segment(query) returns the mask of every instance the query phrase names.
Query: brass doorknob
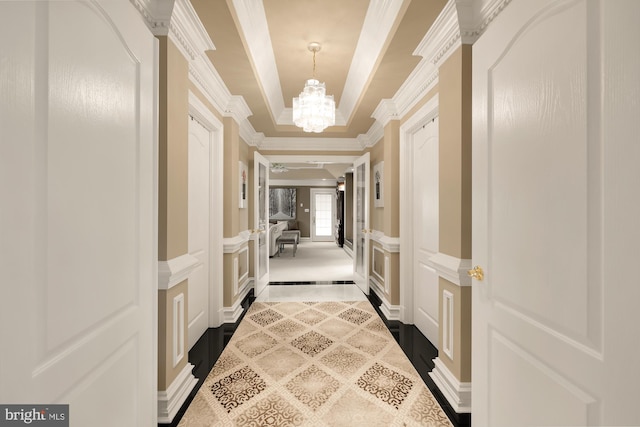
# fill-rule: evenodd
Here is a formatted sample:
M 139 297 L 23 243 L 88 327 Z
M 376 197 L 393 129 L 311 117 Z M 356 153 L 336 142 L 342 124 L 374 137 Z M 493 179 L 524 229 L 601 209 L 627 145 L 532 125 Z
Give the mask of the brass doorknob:
M 482 268 L 479 266 L 475 266 L 475 267 L 467 272 L 469 276 L 479 281 L 482 281 L 484 277 L 484 273 Z

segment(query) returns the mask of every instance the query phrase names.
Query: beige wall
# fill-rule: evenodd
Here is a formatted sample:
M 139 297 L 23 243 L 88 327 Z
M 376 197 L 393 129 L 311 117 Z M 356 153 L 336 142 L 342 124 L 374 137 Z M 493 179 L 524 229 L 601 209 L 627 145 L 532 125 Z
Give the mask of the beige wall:
M 188 116 L 189 112 L 188 97 L 189 84 L 188 77 L 188 63 L 174 44 L 166 37 L 158 37 L 159 41 L 159 144 L 158 223 L 158 259 L 164 262 L 188 253 Z M 186 280 L 168 290 L 159 290 L 158 295 L 158 390 L 166 390 L 185 367 L 187 363 L 187 338 L 188 283 Z M 172 359 L 173 343 L 173 298 L 181 293 L 184 294 L 185 311 L 183 320 L 184 328 L 183 332 L 185 356 L 174 368 Z
M 400 122 L 397 120 L 392 120 L 385 126 L 384 133 L 384 170 L 383 175 L 384 183 L 384 225 L 382 230 L 387 237 L 399 237 L 400 223 L 399 217 L 400 213 L 399 207 L 400 203 L 399 195 L 400 181 L 400 151 L 399 136 Z
M 224 216 L 223 237 L 228 238 L 237 236 L 240 230 L 239 209 L 239 193 L 240 189 L 239 174 L 239 126 L 233 118 L 227 117 L 223 119 L 224 133 L 224 166 L 223 170 L 224 190 L 223 200 L 224 206 Z
M 174 44 L 166 37 L 159 37 L 159 86 L 159 180 L 158 197 L 159 201 L 158 218 L 158 260 L 169 260 L 187 253 L 188 207 L 187 191 L 188 179 L 188 87 L 188 63 Z
M 370 154 L 370 167 L 371 171 L 370 176 L 370 201 L 369 205 L 370 219 L 369 228 L 375 230 L 384 231 L 384 227 L 385 207 L 375 207 L 375 202 L 374 198 L 375 194 L 375 178 L 373 174 L 373 166 L 377 164 L 385 159 L 385 153 L 383 141 L 380 141 L 369 150 Z
M 462 259 L 471 259 L 471 148 L 471 46 L 463 45 L 452 54 L 441 66 L 439 72 L 439 139 L 439 179 L 440 207 L 439 216 L 440 252 Z M 439 284 L 439 306 L 442 308 L 445 289 L 454 295 L 454 356 L 452 361 L 443 351 L 438 356 L 460 382 L 471 382 L 471 287 L 460 287 L 440 277 Z M 443 342 L 442 327 L 440 333 L 440 347 Z M 442 309 L 439 321 L 442 326 Z
M 182 360 L 174 367 L 173 364 L 172 346 L 173 340 L 173 299 L 180 294 L 184 294 L 185 314 L 187 313 L 188 307 L 188 288 L 186 280 L 168 290 L 160 290 L 158 294 L 158 317 L 159 321 L 158 330 L 158 390 L 166 390 L 185 367 L 187 363 L 187 345 L 186 338 L 184 344 L 185 354 Z M 185 315 L 184 324 L 183 337 L 187 337 L 187 323 Z
M 247 177 L 247 205 L 253 205 L 253 203 L 251 187 L 253 187 L 252 174 L 250 174 L 250 159 L 253 160 L 253 152 L 250 153 L 249 146 L 240 138 L 238 147 L 239 151 L 239 160 L 244 162 L 247 167 L 248 176 Z M 239 209 L 238 213 L 239 223 L 239 232 L 249 229 L 249 208 Z
M 440 170 L 439 181 L 440 203 L 440 252 L 462 259 L 471 259 L 471 52 L 471 46 L 463 45 L 442 64 L 439 71 L 439 130 L 440 134 L 439 157 Z

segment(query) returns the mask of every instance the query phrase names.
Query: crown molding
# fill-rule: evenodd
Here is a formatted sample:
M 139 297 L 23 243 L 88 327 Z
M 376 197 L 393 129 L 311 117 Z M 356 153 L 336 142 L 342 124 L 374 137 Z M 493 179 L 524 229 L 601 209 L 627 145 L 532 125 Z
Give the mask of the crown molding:
M 192 6 L 188 0 L 176 0 L 169 26 L 169 39 L 174 43 L 189 62 L 189 79 L 220 114 L 226 117 L 232 117 L 240 124 L 246 123 L 250 129 L 246 129 L 245 133 L 254 133 L 253 129 L 246 119 L 252 112 L 242 97 L 232 95 L 228 89 L 217 71 L 206 55 L 206 51 L 215 50 L 215 46 Z
M 437 66 L 444 61 L 459 47 L 463 44 L 473 44 L 493 21 L 512 0 L 489 0 L 482 2 L 471 0 L 449 0 L 432 26 L 414 52 L 414 55 L 418 55 Z
M 458 10 L 456 6 L 459 0 L 449 0 L 444 7 L 442 11 L 416 49 L 413 54 L 421 56 L 437 67 L 443 62 L 462 44 L 461 37 L 461 30 L 458 15 Z
M 215 50 L 215 46 L 209 36 L 192 5 L 188 0 L 176 0 L 172 16 L 169 27 L 169 37 L 176 45 L 186 58 L 192 61 L 204 54 L 208 50 Z
M 391 2 L 387 0 L 372 0 L 366 14 L 360 36 L 340 99 L 340 103 L 336 109 L 336 126 L 344 126 L 356 107 L 362 91 L 371 75 L 378 59 L 383 50 L 389 34 L 402 8 L 403 1 Z M 270 47 L 270 36 L 266 21 L 265 11 L 262 2 L 254 0 L 233 0 L 234 11 L 243 34 L 253 63 L 264 91 L 268 106 L 277 125 L 293 125 L 291 108 L 285 108 L 274 52 L 269 48 L 265 49 L 265 45 Z
M 433 89 L 437 84 L 439 80 L 439 72 L 437 67 L 433 64 L 423 59 L 418 65 L 396 93 L 393 98 L 397 107 L 399 117 L 404 117 L 419 101 L 425 97 L 427 93 Z
M 383 139 L 384 135 L 384 126 L 379 121 L 374 121 L 374 122 L 367 132 L 366 134 L 362 134 L 358 135 L 357 139 L 360 145 L 360 150 L 375 146 L 379 141 Z
M 372 0 L 367 11 L 360 35 L 346 80 L 338 109 L 343 117 L 350 117 L 357 105 L 363 89 L 366 85 L 384 48 L 390 33 L 403 6 L 403 1 Z
M 399 117 L 395 101 L 388 99 L 383 99 L 378 105 L 371 116 L 384 127 L 392 120 L 399 120 Z
M 481 7 L 478 18 L 477 22 L 475 24 L 475 31 L 477 34 L 476 39 L 485 32 L 487 28 L 496 17 L 510 4 L 512 0 L 490 0 L 485 3 L 485 5 Z
M 131 0 L 131 2 L 142 16 L 147 26 L 155 36 L 166 36 L 169 32 L 169 28 L 175 0 Z
M 224 117 L 231 117 L 239 124 L 243 123 L 252 113 L 249 107 L 242 96 L 232 95 L 228 101 L 226 106 L 223 112 L 222 111 Z
M 219 75 L 204 53 L 201 57 L 189 63 L 189 77 L 191 81 L 220 114 L 224 114 L 227 109 L 232 97 L 229 91 Z
M 286 124 L 279 122 L 285 109 L 285 105 L 274 53 L 272 49 L 272 45 L 264 8 L 262 1 L 250 0 L 233 0 L 233 5 L 240 28 L 244 36 L 249 53 L 270 110 L 274 118 L 278 118 L 277 124 Z M 289 111 L 289 119 L 291 122 L 291 115 Z
M 415 50 L 414 55 L 422 55 L 423 59 L 393 97 L 399 117 L 403 117 L 431 90 L 436 86 L 439 80 L 439 65 L 453 53 L 455 49 L 463 44 L 473 44 L 492 22 L 512 0 L 487 0 L 482 6 L 479 1 L 469 0 L 449 0 L 428 32 Z
M 266 138 L 263 132 L 255 132 L 250 122 L 247 120 L 240 124 L 240 136 L 249 146 L 253 146 L 261 149 L 264 141 Z
M 311 180 L 279 179 L 269 178 L 269 186 L 291 186 L 314 187 L 334 187 L 338 184 L 336 179 L 325 179 L 327 180 L 315 179 Z
M 290 137 L 266 137 L 257 145 L 260 150 L 278 150 L 301 151 L 362 151 L 362 146 L 357 138 L 322 138 L 302 137 L 298 138 Z

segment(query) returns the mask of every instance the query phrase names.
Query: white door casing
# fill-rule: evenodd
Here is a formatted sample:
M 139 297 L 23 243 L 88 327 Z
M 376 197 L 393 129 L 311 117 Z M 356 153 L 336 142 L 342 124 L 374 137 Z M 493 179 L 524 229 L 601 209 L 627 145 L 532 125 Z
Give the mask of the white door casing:
M 30 2 L 0 2 L 0 48 L 5 62 L 0 69 L 0 110 L 0 192 L 3 202 L 1 223 L 4 294 L 0 320 L 2 351 L 0 355 L 0 401 L 4 403 L 37 404 L 59 403 L 70 405 L 70 426 L 135 426 L 156 424 L 157 364 L 157 85 L 157 42 L 129 1 Z
M 255 293 L 256 296 L 260 294 L 269 283 L 269 240 L 270 242 L 269 230 L 269 161 L 257 152 L 254 152 L 254 225 L 256 225 L 257 235 L 254 241 L 254 255 Z
M 336 194 L 334 189 L 321 189 L 313 188 L 310 190 L 311 208 L 311 241 L 331 241 L 335 240 L 334 233 L 335 228 Z
M 209 271 L 208 292 L 208 306 L 207 310 L 209 314 L 208 327 L 218 327 L 224 322 L 223 303 L 223 196 L 224 189 L 223 170 L 223 125 L 194 93 L 189 91 L 189 113 L 207 132 L 206 138 L 209 143 L 209 201 L 208 209 L 209 213 L 208 224 L 209 233 L 208 258 Z M 205 139 L 204 133 L 200 136 Z
M 405 324 L 415 324 L 414 314 L 415 296 L 416 295 L 414 274 L 416 262 L 415 258 L 414 225 L 415 195 L 422 183 L 415 179 L 414 150 L 416 134 L 421 134 L 423 129 L 427 127 L 430 122 L 438 116 L 438 107 L 439 99 L 437 95 L 432 98 L 403 124 L 400 129 L 400 248 L 411 248 L 403 251 L 400 260 L 400 320 Z M 429 229 L 436 229 L 439 236 L 439 225 L 431 224 Z M 439 214 L 432 218 L 432 222 L 439 221 Z M 439 249 L 439 242 L 432 246 L 432 250 Z M 437 339 L 433 344 L 437 346 Z M 434 267 L 433 262 L 429 266 Z
M 439 275 L 429 259 L 439 252 L 439 190 L 438 119 L 435 117 L 427 121 L 412 134 L 410 146 L 414 182 L 420 185 L 413 185 L 413 196 L 412 200 L 413 212 L 413 254 L 414 324 L 429 340 L 435 347 L 439 348 Z
M 210 266 L 210 215 L 210 197 L 212 193 L 210 186 L 210 136 L 208 130 L 195 119 L 189 118 L 189 127 L 188 150 L 189 154 L 188 165 L 188 254 L 197 259 L 197 263 L 190 272 L 188 282 L 188 348 L 190 349 L 208 328 L 209 321 Z
M 484 269 L 484 280 L 473 281 L 473 375 L 472 414 L 474 426 L 559 425 L 640 425 L 640 416 L 636 410 L 640 372 L 636 361 L 640 348 L 635 331 L 640 319 L 637 302 L 640 298 L 637 280 L 628 278 L 628 267 L 637 263 L 637 246 L 640 239 L 640 200 L 637 196 L 637 184 L 640 180 L 640 147 L 638 143 L 640 108 L 640 55 L 635 54 L 640 36 L 640 3 L 633 1 L 535 1 L 513 0 L 473 46 L 473 263 Z
M 370 238 L 369 219 L 370 179 L 370 153 L 366 153 L 354 162 L 353 197 L 353 224 L 354 240 L 353 244 L 354 280 L 359 288 L 367 295 L 369 295 L 369 242 Z

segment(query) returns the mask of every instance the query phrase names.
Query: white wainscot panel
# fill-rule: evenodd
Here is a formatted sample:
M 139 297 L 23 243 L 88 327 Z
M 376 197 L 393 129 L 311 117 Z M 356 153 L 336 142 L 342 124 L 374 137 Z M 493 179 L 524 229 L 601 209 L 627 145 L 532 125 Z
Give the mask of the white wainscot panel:
M 533 421 L 531 425 L 548 426 L 572 425 L 577 426 L 588 425 L 589 414 L 593 414 L 597 409 L 596 400 L 584 392 L 575 384 L 558 374 L 531 354 L 494 330 L 488 344 L 493 357 L 489 368 L 489 425 L 498 427 L 519 425 L 522 419 Z

